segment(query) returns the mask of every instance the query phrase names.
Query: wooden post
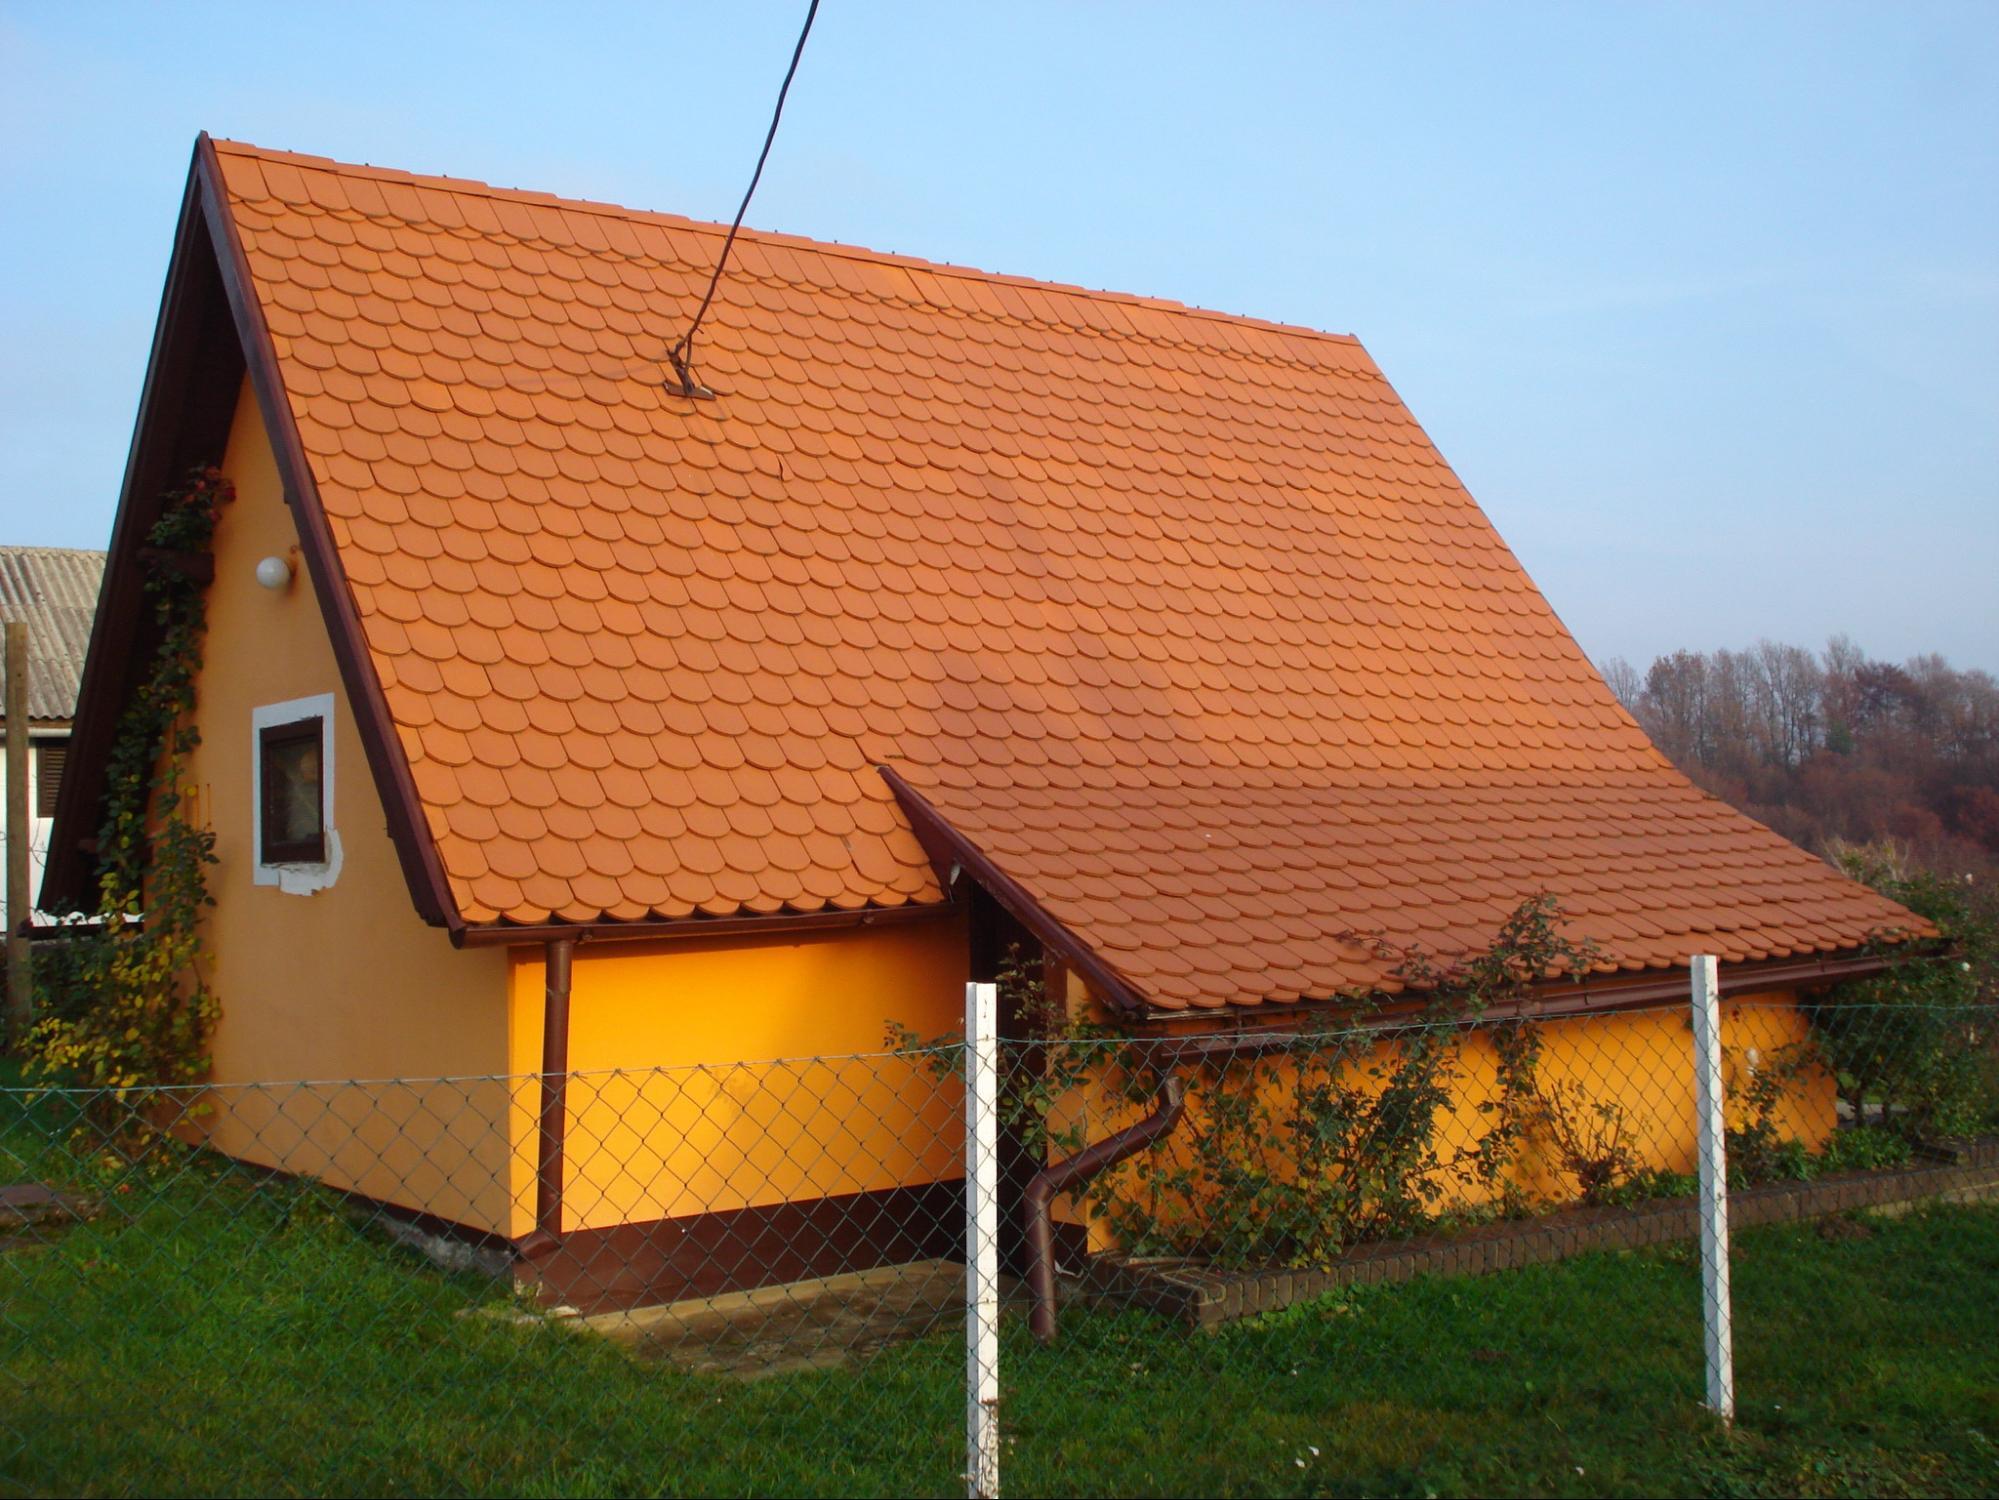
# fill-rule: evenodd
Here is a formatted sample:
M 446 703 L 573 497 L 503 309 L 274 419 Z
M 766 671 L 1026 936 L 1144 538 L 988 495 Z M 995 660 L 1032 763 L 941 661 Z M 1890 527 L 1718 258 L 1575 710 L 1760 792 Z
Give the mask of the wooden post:
M 28 636 L 26 623 L 9 621 L 5 627 L 5 761 L 7 981 L 8 1039 L 15 1053 L 23 1052 L 33 1017 L 29 953 L 25 929 L 31 909 L 30 876 L 31 819 L 28 792 L 30 746 L 28 718 Z
M 967 1493 L 971 1500 L 999 1500 L 998 1258 L 999 1215 L 997 985 L 973 982 L 966 987 L 966 1125 L 965 1134 L 966 1250 L 966 1341 Z
M 1734 1409 L 1728 1215 L 1723 1073 L 1718 996 L 1718 960 L 1712 956 L 1698 956 L 1690 961 L 1700 1210 L 1699 1221 L 1702 1270 L 1706 1404 L 1727 1424 L 1732 1424 Z

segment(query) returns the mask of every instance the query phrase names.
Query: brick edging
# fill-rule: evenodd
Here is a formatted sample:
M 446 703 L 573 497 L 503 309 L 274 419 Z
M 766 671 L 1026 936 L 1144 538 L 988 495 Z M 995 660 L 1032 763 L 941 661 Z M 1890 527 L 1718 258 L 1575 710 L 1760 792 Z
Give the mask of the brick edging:
M 1087 1296 L 1110 1305 L 1143 1307 L 1202 1329 L 1306 1301 L 1348 1285 L 1405 1281 L 1419 1275 L 1475 1275 L 1562 1259 L 1589 1251 L 1630 1249 L 1698 1237 L 1697 1203 L 1690 1199 L 1654 1200 L 1626 1207 L 1571 1209 L 1529 1219 L 1483 1224 L 1457 1235 L 1384 1242 L 1353 1248 L 1324 1268 L 1228 1271 L 1190 1260 L 1091 1256 L 1082 1281 Z M 1908 1204 L 1967 1192 L 1999 1194 L 1999 1136 L 1963 1143 L 1955 1163 L 1850 1173 L 1804 1182 L 1782 1182 L 1733 1191 L 1729 1196 L 1731 1227 L 1740 1228 L 1819 1218 L 1863 1208 Z

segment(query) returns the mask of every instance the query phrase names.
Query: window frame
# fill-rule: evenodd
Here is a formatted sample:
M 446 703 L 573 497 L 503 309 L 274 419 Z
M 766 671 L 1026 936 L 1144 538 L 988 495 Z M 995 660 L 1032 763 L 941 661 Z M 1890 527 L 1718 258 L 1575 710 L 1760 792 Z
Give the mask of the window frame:
M 240 856 L 250 862 L 253 884 L 295 896 L 309 896 L 332 887 L 339 879 L 344 861 L 338 822 L 340 813 L 339 770 L 336 742 L 337 695 L 330 691 L 251 706 L 247 738 L 248 773 L 241 791 L 245 822 L 231 827 L 243 827 L 247 847 L 237 856 L 236 834 L 226 832 L 217 849 L 224 861 Z M 321 721 L 321 822 L 324 842 L 317 859 L 271 862 L 266 856 L 263 828 L 265 805 L 262 730 L 316 718 Z
M 266 865 L 304 864 L 317 865 L 327 863 L 328 797 L 325 748 L 325 718 L 320 715 L 309 715 L 281 723 L 258 726 L 259 863 Z M 277 747 L 309 743 L 319 752 L 319 771 L 317 779 L 317 831 L 308 838 L 281 840 L 273 835 L 273 797 L 277 789 L 269 772 L 271 751 Z

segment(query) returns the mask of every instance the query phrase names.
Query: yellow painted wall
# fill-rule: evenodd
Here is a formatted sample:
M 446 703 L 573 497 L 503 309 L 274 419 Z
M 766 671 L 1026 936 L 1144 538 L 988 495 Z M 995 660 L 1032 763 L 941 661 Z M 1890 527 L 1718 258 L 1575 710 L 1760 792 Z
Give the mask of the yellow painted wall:
M 573 961 L 564 1207 L 565 1231 L 945 1180 L 962 1176 L 962 1088 L 919 1059 L 881 1056 L 886 1022 L 897 1021 L 927 1038 L 961 1027 L 968 949 L 964 919 L 956 913 L 929 920 L 843 930 L 809 938 L 582 944 Z M 512 973 L 510 1041 L 512 1070 L 525 1075 L 540 1066 L 545 974 L 540 949 L 516 949 Z M 533 1225 L 536 1094 L 522 1094 L 515 1122 L 513 1233 L 523 1234 Z
M 507 1070 L 506 959 L 500 951 L 454 951 L 444 931 L 426 926 L 413 909 L 311 585 L 303 569 L 282 593 L 261 588 L 253 576 L 259 558 L 289 553 L 298 540 L 256 404 L 245 384 L 223 466 L 236 485 L 236 498 L 219 516 L 197 716 L 203 740 L 188 766 L 198 809 L 217 835 L 207 939 L 213 984 L 223 1010 L 214 1046 L 214 1078 L 223 1086 L 259 1080 L 259 1088 L 220 1087 L 210 1128 L 215 1145 L 241 1158 L 324 1179 L 393 1202 L 491 1229 L 503 1226 L 508 1192 L 507 1090 L 498 1082 L 368 1088 L 347 1083 L 300 1089 L 268 1081 L 499 1076 Z M 321 693 L 335 696 L 332 818 L 345 858 L 336 884 L 309 896 L 253 884 L 253 708 Z
M 1694 1170 L 1696 1130 L 1693 1090 L 1691 1028 L 1683 1005 L 1534 1023 L 1543 1045 L 1536 1074 L 1542 1091 L 1565 1099 L 1572 1116 L 1588 1117 L 1601 1102 L 1622 1112 L 1624 1143 L 1639 1167 L 1688 1174 Z M 1451 1103 L 1436 1118 L 1438 1210 L 1474 1208 L 1494 1196 L 1463 1158 L 1492 1126 L 1480 1106 L 1498 1100 L 1497 1057 L 1489 1032 L 1467 1029 L 1455 1051 Z M 1807 1040 L 1807 1022 L 1788 992 L 1729 999 L 1722 1008 L 1729 1125 L 1739 1127 L 1748 1121 L 1744 1098 L 1753 1070 L 1780 1066 L 1789 1049 Z M 1799 1140 L 1814 1151 L 1823 1148 L 1836 1125 L 1833 1079 L 1822 1070 L 1806 1070 L 1792 1079 L 1771 1119 L 1780 1137 Z M 1507 1179 L 1532 1202 L 1546 1207 L 1573 1203 L 1578 1187 L 1545 1140 L 1530 1139 Z M 1107 1098 L 1100 1089 L 1078 1089 L 1061 1102 L 1053 1122 L 1059 1129 L 1083 1123 L 1088 1139 L 1100 1139 L 1140 1118 L 1146 1108 Z M 1209 1074 L 1190 1066 L 1189 1107 L 1179 1127 L 1155 1150 L 1170 1160 L 1185 1161 L 1191 1139 L 1200 1129 Z M 1103 1217 L 1073 1197 L 1056 1202 L 1057 1220 L 1087 1226 L 1092 1250 L 1116 1249 L 1116 1237 Z M 1273 1116 L 1280 1121 L 1298 1074 L 1287 1061 L 1266 1062 Z M 1348 1084 L 1360 1082 L 1390 1054 L 1386 1043 L 1341 1070 Z M 1162 1218 L 1200 1222 L 1205 1210 L 1196 1202 L 1169 1199 L 1154 1208 Z M 1128 1191 L 1134 1179 L 1128 1165 L 1117 1180 Z

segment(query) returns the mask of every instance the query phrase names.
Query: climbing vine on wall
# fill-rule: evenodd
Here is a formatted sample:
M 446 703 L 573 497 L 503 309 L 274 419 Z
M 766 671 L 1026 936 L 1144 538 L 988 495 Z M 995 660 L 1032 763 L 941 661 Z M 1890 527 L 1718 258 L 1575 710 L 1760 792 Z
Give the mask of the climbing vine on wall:
M 1162 1142 L 1089 1180 L 1078 1193 L 1131 1254 L 1191 1255 L 1219 1264 L 1321 1265 L 1355 1244 L 1413 1233 L 1435 1221 L 1457 1178 L 1480 1184 L 1494 1214 L 1529 1210 L 1515 1178 L 1525 1155 L 1548 1156 L 1586 1202 L 1608 1201 L 1638 1170 L 1621 1107 L 1540 1077 L 1541 1034 L 1535 1024 L 1502 1018 L 1546 979 L 1587 974 L 1601 957 L 1593 942 L 1567 937 L 1565 915 L 1553 897 L 1537 894 L 1511 912 L 1484 947 L 1449 959 L 1364 934 L 1343 934 L 1381 958 L 1397 992 L 1352 997 L 1333 1014 L 1304 1017 L 1276 1043 L 1217 1052 L 1180 1069 L 1188 1101 L 1183 1122 Z M 1103 1131 L 1103 1114 L 1131 1120 L 1155 1105 L 1159 1069 L 1148 1041 L 1075 1016 L 1041 988 L 1040 968 L 1012 949 L 998 973 L 1005 1014 L 1018 1015 L 1020 1036 L 1002 1041 L 999 1122 L 1038 1161 L 1073 1153 Z M 1496 1084 L 1470 1129 L 1454 1130 L 1450 1117 L 1474 1034 L 1490 1042 Z M 900 1025 L 888 1027 L 887 1045 L 950 1072 L 962 1061 L 956 1035 L 925 1041 Z
M 106 770 L 104 817 L 98 837 L 99 882 L 94 922 L 44 952 L 37 969 L 44 1016 L 30 1039 L 31 1063 L 37 1073 L 107 1090 L 112 1109 L 126 1120 L 139 1120 L 153 1089 L 197 1082 L 206 1076 L 217 1002 L 203 974 L 202 909 L 212 904 L 205 872 L 214 861 L 213 832 L 190 821 L 184 778 L 187 758 L 200 741 L 192 710 L 206 627 L 206 560 L 222 505 L 233 499 L 232 483 L 214 468 L 198 468 L 167 499 L 147 538 L 149 565 L 144 587 L 158 631 L 158 645 L 147 672 L 119 722 Z
M 1398 994 L 1357 997 L 1333 1016 L 1306 1020 L 1282 1048 L 1217 1055 L 1189 1073 L 1186 1121 L 1169 1141 L 1093 1181 L 1088 1196 L 1124 1248 L 1136 1254 L 1193 1255 L 1217 1264 L 1321 1266 L 1355 1244 L 1413 1234 L 1432 1224 L 1452 1199 L 1454 1178 L 1483 1183 L 1494 1213 L 1525 1211 L 1511 1178 L 1529 1145 L 1546 1147 L 1551 1094 L 1539 1078 L 1540 1034 L 1531 1024 L 1485 1018 L 1527 998 L 1542 979 L 1587 974 L 1600 957 L 1592 942 L 1566 937 L 1564 913 L 1552 897 L 1540 894 L 1519 904 L 1484 947 L 1446 961 L 1424 950 L 1350 933 L 1387 963 Z M 1452 1109 L 1466 1080 L 1466 1050 L 1476 1034 L 1491 1042 L 1496 1086 L 1477 1109 L 1483 1121 L 1452 1124 Z M 1604 1190 L 1622 1160 L 1604 1169 Z

